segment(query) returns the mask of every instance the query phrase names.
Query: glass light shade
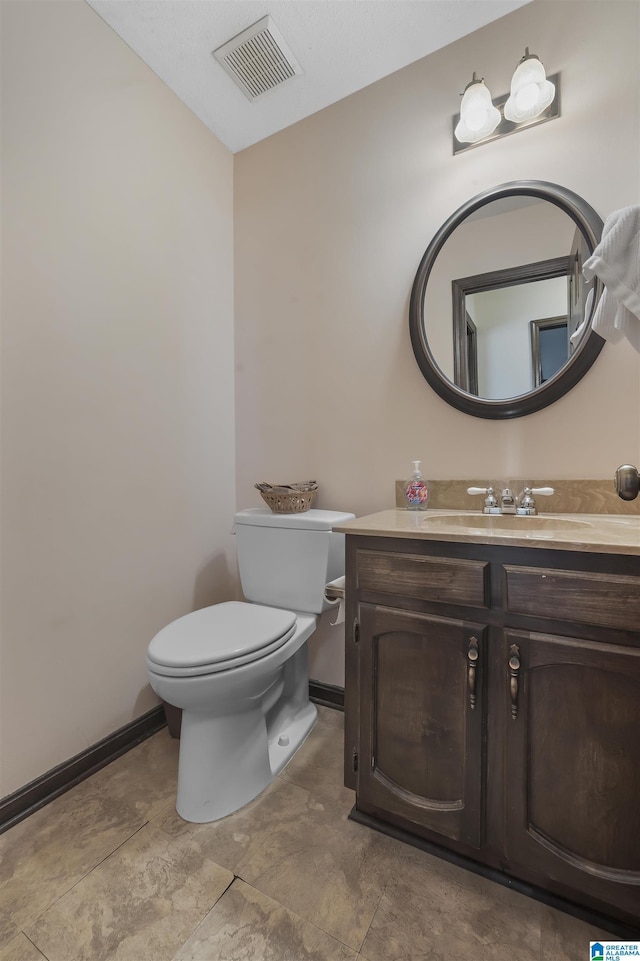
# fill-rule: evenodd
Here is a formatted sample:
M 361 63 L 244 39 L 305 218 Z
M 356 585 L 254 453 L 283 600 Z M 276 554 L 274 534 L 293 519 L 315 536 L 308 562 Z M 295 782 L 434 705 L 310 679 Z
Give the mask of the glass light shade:
M 454 131 L 455 136 L 460 143 L 475 143 L 490 135 L 500 123 L 501 118 L 500 111 L 493 106 L 490 93 L 484 82 L 480 80 L 471 82 L 467 87 L 462 98 L 460 112 L 460 119 Z
M 541 114 L 553 101 L 555 94 L 555 85 L 547 80 L 543 64 L 537 57 L 527 53 L 516 68 L 512 78 L 510 95 L 504 106 L 504 115 L 507 120 L 518 123 L 533 119 Z

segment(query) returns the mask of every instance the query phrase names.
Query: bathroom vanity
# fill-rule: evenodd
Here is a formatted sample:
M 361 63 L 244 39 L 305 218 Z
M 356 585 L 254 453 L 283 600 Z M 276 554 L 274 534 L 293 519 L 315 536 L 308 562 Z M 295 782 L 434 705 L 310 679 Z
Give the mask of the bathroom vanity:
M 357 792 L 353 818 L 420 844 L 426 842 L 634 928 L 640 928 L 640 518 L 582 515 L 494 518 L 465 512 L 392 510 L 357 519 L 340 528 L 346 536 L 345 783 Z

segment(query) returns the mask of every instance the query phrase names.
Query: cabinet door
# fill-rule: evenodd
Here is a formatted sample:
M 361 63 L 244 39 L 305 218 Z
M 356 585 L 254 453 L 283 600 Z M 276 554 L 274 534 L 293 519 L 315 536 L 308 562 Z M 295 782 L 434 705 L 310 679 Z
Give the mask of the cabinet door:
M 483 776 L 482 754 L 485 711 L 484 683 L 486 647 L 484 627 L 466 622 L 364 604 L 360 606 L 360 642 L 361 724 L 357 806 L 384 819 L 386 812 L 447 837 L 479 847 L 482 841 L 481 799 Z
M 559 884 L 586 894 L 640 921 L 640 649 L 546 635 L 506 631 L 504 680 L 507 720 L 507 853 L 510 864 L 520 864 Z

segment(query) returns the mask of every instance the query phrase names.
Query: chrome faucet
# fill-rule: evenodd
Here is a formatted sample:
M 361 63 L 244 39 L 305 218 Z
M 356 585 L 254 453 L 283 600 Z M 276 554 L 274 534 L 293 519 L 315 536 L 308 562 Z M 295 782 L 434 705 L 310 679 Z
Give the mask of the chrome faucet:
M 509 488 L 504 488 L 502 491 L 500 500 L 501 506 L 501 513 L 506 514 L 516 514 L 516 501 L 512 492 Z
M 550 496 L 556 491 L 551 487 L 541 487 L 537 488 L 525 487 L 521 495 L 516 499 L 511 490 L 507 487 L 502 490 L 499 505 L 495 493 L 494 487 L 469 487 L 466 492 L 471 495 L 486 494 L 483 506 L 483 514 L 514 514 L 522 516 L 531 516 L 537 514 L 537 508 L 533 495 Z

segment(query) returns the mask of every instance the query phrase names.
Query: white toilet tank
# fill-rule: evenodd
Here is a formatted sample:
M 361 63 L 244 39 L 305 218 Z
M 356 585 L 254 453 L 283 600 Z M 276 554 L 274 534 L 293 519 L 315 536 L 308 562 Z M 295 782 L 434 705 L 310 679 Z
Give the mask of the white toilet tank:
M 241 510 L 235 516 L 235 531 L 237 539 L 237 556 L 243 592 L 246 599 L 251 602 L 300 612 L 317 614 L 328 608 L 324 596 L 324 588 L 327 582 L 345 574 L 344 535 L 333 532 L 331 528 L 354 519 L 355 514 L 313 509 L 299 514 L 278 514 L 265 507 Z

